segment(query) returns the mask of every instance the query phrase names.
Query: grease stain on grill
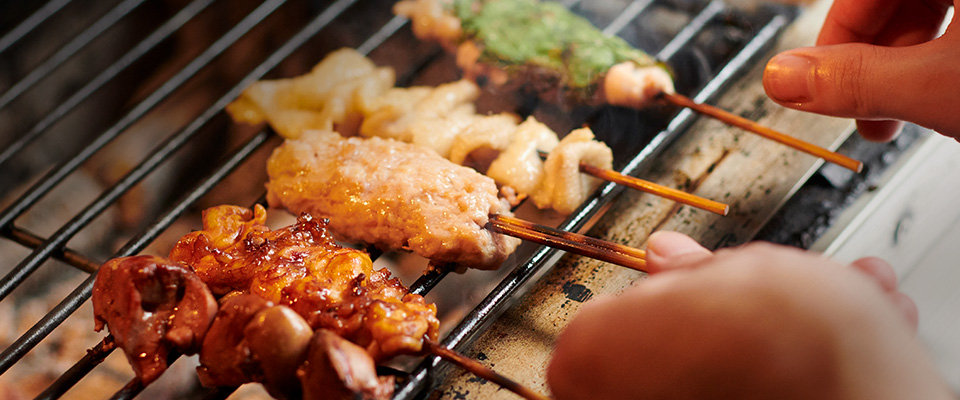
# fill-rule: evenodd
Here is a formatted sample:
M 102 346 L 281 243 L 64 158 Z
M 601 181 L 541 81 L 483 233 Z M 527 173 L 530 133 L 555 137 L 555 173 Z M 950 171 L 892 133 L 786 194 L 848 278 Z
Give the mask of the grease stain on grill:
M 470 398 L 468 396 L 470 392 L 471 391 L 467 390 L 462 392 L 458 390 L 453 390 L 451 394 L 452 396 L 451 398 L 455 400 L 465 400 Z
M 473 376 L 469 378 L 468 377 L 467 382 L 474 383 L 478 383 L 482 385 L 484 385 L 490 382 L 485 379 L 478 376 Z
M 593 295 L 592 291 L 585 286 L 581 284 L 575 283 L 571 281 L 563 283 L 562 290 L 565 295 L 567 299 L 578 302 L 584 302 L 590 299 Z

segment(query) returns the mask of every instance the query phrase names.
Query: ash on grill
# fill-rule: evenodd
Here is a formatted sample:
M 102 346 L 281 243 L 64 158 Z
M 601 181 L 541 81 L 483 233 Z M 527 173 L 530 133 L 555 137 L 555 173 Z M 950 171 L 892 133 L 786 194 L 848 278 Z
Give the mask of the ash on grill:
M 266 155 L 279 142 L 268 133 L 232 124 L 221 109 L 253 80 L 301 75 L 326 54 L 340 47 L 361 48 L 378 64 L 395 68 L 400 86 L 441 84 L 461 77 L 452 58 L 433 45 L 417 41 L 402 20 L 391 15 L 392 0 L 240 1 L 208 0 L 108 0 L 88 2 L 52 0 L 45 2 L 5 2 L 0 5 L 0 121 L 0 262 L 0 398 L 31 398 L 59 378 L 46 395 L 69 398 L 107 398 L 133 377 L 118 351 L 88 375 L 90 365 L 81 360 L 76 371 L 61 375 L 103 337 L 92 330 L 87 269 L 115 255 L 166 254 L 178 237 L 200 227 L 198 211 L 216 204 L 252 204 L 263 194 Z M 739 11 L 709 0 L 621 0 L 565 2 L 600 28 L 620 23 L 616 33 L 636 47 L 660 56 L 675 69 L 679 93 L 715 95 L 714 77 L 730 65 L 771 21 L 794 15 L 791 8 L 762 6 Z M 389 266 L 417 293 L 426 293 L 441 311 L 442 333 L 454 332 L 449 346 L 463 346 L 516 295 L 519 287 L 546 266 L 552 251 L 525 243 L 500 271 L 420 276 L 425 260 L 398 254 L 383 255 L 376 263 Z M 536 117 L 558 132 L 568 132 L 586 123 L 614 150 L 614 168 L 628 173 L 639 170 L 690 122 L 690 115 L 673 120 L 675 110 L 660 108 L 641 112 L 616 108 L 563 110 L 519 94 L 486 90 L 476 104 L 481 112 L 509 111 Z M 579 231 L 616 193 L 608 184 L 565 221 L 526 205 L 517 211 L 520 216 L 573 231 Z M 159 381 L 147 387 L 149 398 L 181 398 L 196 388 L 193 360 L 179 360 Z M 437 361 L 410 359 L 393 366 L 413 373 L 398 397 L 407 398 L 425 388 L 427 369 Z M 275 228 L 292 223 L 290 216 L 267 224 Z M 655 137 L 659 147 L 638 156 Z M 134 386 L 118 395 L 129 398 L 140 390 Z M 266 395 L 260 389 L 243 389 L 254 397 Z M 480 301 L 489 306 L 483 311 L 473 309 Z M 83 376 L 75 388 L 62 394 Z

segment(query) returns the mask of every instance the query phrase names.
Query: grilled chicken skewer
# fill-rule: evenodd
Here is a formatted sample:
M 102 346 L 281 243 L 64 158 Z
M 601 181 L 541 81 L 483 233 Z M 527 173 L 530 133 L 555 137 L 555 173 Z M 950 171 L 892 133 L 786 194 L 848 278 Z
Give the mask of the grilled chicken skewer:
M 264 225 L 265 210 L 257 205 L 254 210 L 231 206 L 218 206 L 203 212 L 204 229 L 185 235 L 172 250 L 169 259 L 152 256 L 121 257 L 105 263 L 95 282 L 93 299 L 98 330 L 107 325 L 118 346 L 127 353 L 142 388 L 161 375 L 171 354 L 200 352 L 200 382 L 209 387 L 232 387 L 248 382 L 261 382 L 273 396 L 282 399 L 315 399 L 344 398 L 387 399 L 392 395 L 393 377 L 378 377 L 374 365 L 398 354 L 435 354 L 449 360 L 453 351 L 436 344 L 438 325 L 435 306 L 424 302 L 422 296 L 411 294 L 385 270 L 374 271 L 365 252 L 337 246 L 325 230 L 325 222 L 303 214 L 293 226 L 272 231 Z M 491 371 L 461 356 L 453 361 L 487 378 Z M 543 397 L 509 380 L 493 380 L 520 394 L 538 399 Z M 213 293 L 220 295 L 219 307 L 214 300 Z
M 641 109 L 661 99 L 681 107 L 689 107 L 695 111 L 779 142 L 858 172 L 863 168 L 861 162 L 753 123 L 743 123 L 742 118 L 719 108 L 703 105 L 675 92 L 672 76 L 667 67 L 653 57 L 633 47 L 618 37 L 604 34 L 589 22 L 558 3 L 532 0 L 404 0 L 395 5 L 394 11 L 411 19 L 414 33 L 422 39 L 440 42 L 447 50 L 456 53 L 457 63 L 468 77 L 486 76 L 494 85 L 521 88 L 534 91 L 547 100 L 561 103 L 606 104 Z
M 635 178 L 624 178 L 612 170 L 612 152 L 605 144 L 594 139 L 592 131 L 585 128 L 576 130 L 560 140 L 555 132 L 532 117 L 520 122 L 517 116 L 507 113 L 485 115 L 477 113 L 473 103 L 481 92 L 476 84 L 468 79 L 432 87 L 393 88 L 392 69 L 375 67 L 369 59 L 350 49 L 340 49 L 328 55 L 308 74 L 296 78 L 256 82 L 227 108 L 236 121 L 252 123 L 269 122 L 281 136 L 292 139 L 299 138 L 306 130 L 333 129 L 348 136 L 358 132 L 361 136 L 390 138 L 429 148 L 458 164 L 468 165 L 493 178 L 513 205 L 528 197 L 539 209 L 552 209 L 562 214 L 570 214 L 587 198 L 601 180 L 613 181 L 700 208 L 722 213 L 727 206 L 692 195 L 677 195 L 678 191 Z M 539 157 L 538 152 L 551 152 L 544 160 Z M 580 165 L 589 166 L 586 172 Z
M 512 216 L 506 200 L 497 197 L 497 188 L 491 179 L 469 168 L 454 164 L 428 149 L 393 140 L 345 138 L 332 131 L 309 131 L 296 140 L 288 139 L 274 151 L 268 162 L 267 200 L 273 206 L 281 206 L 295 213 L 306 213 L 330 219 L 329 228 L 333 234 L 349 242 L 371 244 L 385 250 L 406 249 L 419 254 L 436 263 L 455 263 L 473 268 L 496 269 L 516 247 L 520 241 L 487 228 L 493 215 L 505 220 Z

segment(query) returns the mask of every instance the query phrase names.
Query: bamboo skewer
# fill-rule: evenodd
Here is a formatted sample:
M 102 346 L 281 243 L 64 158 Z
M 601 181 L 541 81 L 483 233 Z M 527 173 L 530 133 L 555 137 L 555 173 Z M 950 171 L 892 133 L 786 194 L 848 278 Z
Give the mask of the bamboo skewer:
M 528 400 L 548 400 L 548 397 L 536 392 L 480 363 L 453 350 L 443 346 L 436 342 L 424 338 L 424 347 L 426 351 L 458 366 L 482 378 L 495 383 L 500 386 Z
M 854 159 L 787 135 L 722 109 L 706 104 L 698 103 L 683 95 L 662 92 L 660 96 L 669 102 L 677 106 L 689 108 L 697 112 L 714 118 L 725 123 L 762 136 L 801 151 L 818 157 L 858 173 L 862 171 L 863 163 Z
M 491 215 L 487 228 L 500 233 L 585 256 L 612 263 L 639 271 L 645 272 L 646 260 L 646 251 L 632 247 L 598 239 L 537 224 L 517 218 L 500 215 Z
M 580 163 L 580 171 L 596 177 L 603 180 L 616 183 L 672 200 L 724 216 L 728 214 L 730 207 L 726 204 L 704 198 L 679 190 L 664 186 L 648 181 L 634 177 L 622 174 L 612 170 L 603 169 L 584 163 Z
M 591 175 L 602 180 L 619 184 L 648 193 L 694 207 L 709 211 L 724 216 L 728 214 L 730 207 L 726 204 L 704 198 L 685 192 L 638 178 L 622 174 L 613 170 L 600 168 L 581 162 L 579 165 L 579 170 L 584 173 Z M 539 155 L 543 158 L 547 157 L 548 153 L 542 151 L 538 151 Z

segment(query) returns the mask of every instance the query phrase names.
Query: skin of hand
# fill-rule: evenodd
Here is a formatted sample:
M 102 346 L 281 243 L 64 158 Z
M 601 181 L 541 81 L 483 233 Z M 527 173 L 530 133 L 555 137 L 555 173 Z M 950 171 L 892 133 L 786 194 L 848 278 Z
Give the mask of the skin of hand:
M 959 4 L 960 0 L 835 0 L 828 13 L 815 47 L 795 49 L 778 54 L 769 61 L 764 72 L 763 84 L 768 96 L 783 106 L 837 117 L 856 118 L 859 131 L 864 138 L 876 141 L 889 141 L 898 134 L 903 121 L 911 121 L 960 140 L 960 33 L 956 14 L 944 34 L 935 39 L 950 7 Z
M 953 398 L 915 337 L 916 308 L 910 299 L 896 291 L 896 277 L 886 262 L 867 258 L 847 267 L 809 252 L 767 244 L 752 244 L 711 253 L 686 236 L 675 233 L 656 233 L 648 241 L 648 264 L 652 274 L 615 297 L 599 297 L 584 305 L 559 338 L 547 372 L 547 382 L 556 399 L 858 399 Z

